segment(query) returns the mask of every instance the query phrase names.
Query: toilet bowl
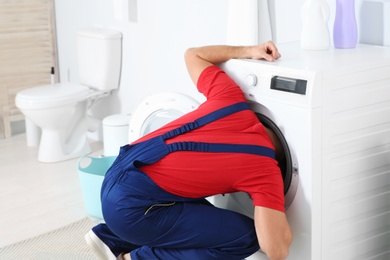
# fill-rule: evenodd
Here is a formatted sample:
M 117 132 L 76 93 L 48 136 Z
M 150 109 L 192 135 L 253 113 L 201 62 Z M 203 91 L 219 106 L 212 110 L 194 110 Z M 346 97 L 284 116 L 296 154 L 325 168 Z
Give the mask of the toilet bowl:
M 118 88 L 120 71 L 121 55 L 121 33 L 112 30 L 96 28 L 90 28 L 77 32 L 78 46 L 78 58 L 80 79 L 80 84 L 72 83 L 61 83 L 30 88 L 18 92 L 15 99 L 15 104 L 30 122 L 41 129 L 41 135 L 38 154 L 38 160 L 42 162 L 58 162 L 81 156 L 90 152 L 87 136 L 88 127 L 87 122 L 87 111 L 100 99 L 110 95 L 113 89 Z
M 38 155 L 38 160 L 44 162 L 53 162 L 60 161 L 76 157 L 91 152 L 86 138 L 87 128 L 85 117 L 87 108 L 89 91 L 88 87 L 69 83 L 62 83 L 64 84 L 47 85 L 24 90 L 17 94 L 16 102 L 16 106 L 21 110 L 23 114 L 42 130 L 41 138 Z

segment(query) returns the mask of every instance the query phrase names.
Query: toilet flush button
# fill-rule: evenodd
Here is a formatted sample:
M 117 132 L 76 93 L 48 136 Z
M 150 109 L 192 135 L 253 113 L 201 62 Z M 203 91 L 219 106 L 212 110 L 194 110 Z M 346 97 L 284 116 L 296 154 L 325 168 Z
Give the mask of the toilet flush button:
M 246 86 L 249 87 L 255 87 L 257 84 L 257 76 L 254 74 L 249 74 L 246 76 L 245 83 L 246 81 Z

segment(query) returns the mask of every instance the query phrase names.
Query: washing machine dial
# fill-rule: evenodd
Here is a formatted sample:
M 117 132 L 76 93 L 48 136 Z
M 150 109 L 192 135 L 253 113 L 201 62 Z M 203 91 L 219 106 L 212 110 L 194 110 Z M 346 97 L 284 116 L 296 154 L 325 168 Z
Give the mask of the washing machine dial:
M 257 76 L 254 74 L 249 74 L 246 76 L 245 83 L 246 81 L 246 86 L 249 87 L 255 87 L 257 84 Z

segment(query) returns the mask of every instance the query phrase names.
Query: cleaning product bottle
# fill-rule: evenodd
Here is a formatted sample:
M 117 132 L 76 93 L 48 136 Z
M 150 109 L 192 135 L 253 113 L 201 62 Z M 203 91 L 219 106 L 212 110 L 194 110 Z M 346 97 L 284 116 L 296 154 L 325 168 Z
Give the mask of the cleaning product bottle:
M 356 19 L 355 14 L 355 0 L 336 0 L 336 12 L 334 25 L 333 32 L 333 39 L 335 48 L 355 48 L 357 43 L 358 32 Z
M 301 12 L 302 20 L 301 45 L 301 49 L 310 50 L 328 50 L 330 43 L 330 38 L 329 31 L 327 23 L 329 19 L 329 6 L 325 0 L 305 0 L 305 1 L 302 7 L 302 14 Z

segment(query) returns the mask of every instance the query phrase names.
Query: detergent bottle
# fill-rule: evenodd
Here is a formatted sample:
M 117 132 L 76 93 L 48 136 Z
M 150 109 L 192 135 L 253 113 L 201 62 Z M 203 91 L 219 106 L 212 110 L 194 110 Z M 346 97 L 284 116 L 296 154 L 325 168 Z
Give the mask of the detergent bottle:
M 327 24 L 329 19 L 329 6 L 325 0 L 305 0 L 305 1 L 302 7 L 302 21 L 301 44 L 301 48 L 307 50 L 328 50 L 330 43 L 330 36 L 328 26 Z
M 357 24 L 355 14 L 355 0 L 336 0 L 336 12 L 334 25 L 333 32 L 333 39 L 335 48 L 355 48 L 357 43 L 358 33 Z

